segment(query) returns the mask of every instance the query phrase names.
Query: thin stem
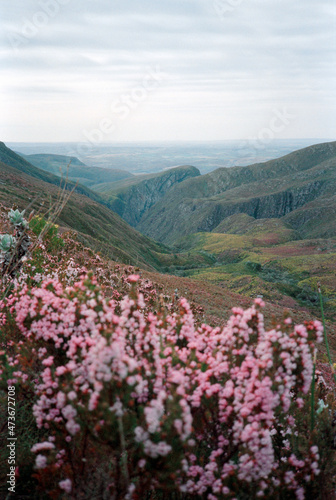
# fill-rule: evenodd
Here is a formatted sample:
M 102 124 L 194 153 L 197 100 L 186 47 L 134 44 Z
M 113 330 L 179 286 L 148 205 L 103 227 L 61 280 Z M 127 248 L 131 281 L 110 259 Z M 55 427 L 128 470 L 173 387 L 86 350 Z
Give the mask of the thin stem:
M 88 430 L 86 429 L 85 433 L 83 446 L 82 453 L 82 462 L 81 471 L 81 475 L 83 475 L 86 463 L 86 459 L 85 457 L 87 444 L 88 438 Z
M 127 488 L 128 488 L 130 480 L 129 477 L 128 469 L 127 464 L 127 456 L 126 443 L 124 433 L 122 418 L 121 416 L 118 416 L 118 422 L 120 437 L 121 447 L 122 449 L 121 460 Z
M 315 424 L 315 380 L 316 360 L 316 356 L 317 352 L 315 348 L 314 353 L 314 357 L 313 372 L 312 376 L 311 395 L 311 432 L 313 432 Z

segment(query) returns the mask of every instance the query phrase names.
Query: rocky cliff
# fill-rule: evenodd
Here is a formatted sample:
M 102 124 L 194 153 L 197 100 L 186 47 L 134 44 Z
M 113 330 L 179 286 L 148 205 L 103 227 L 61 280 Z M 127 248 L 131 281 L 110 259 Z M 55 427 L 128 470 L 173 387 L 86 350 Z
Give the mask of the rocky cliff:
M 115 193 L 115 199 L 109 203 L 110 208 L 118 214 L 133 227 L 137 226 L 146 212 L 154 205 L 165 196 L 166 193 L 174 186 L 189 178 L 200 176 L 200 172 L 197 168 L 190 166 L 181 166 L 147 178 L 137 183 L 124 188 Z
M 188 180 L 170 190 L 161 200 L 151 207 L 136 226 L 142 233 L 167 244 L 173 244 L 182 236 L 203 231 L 213 231 L 225 218 L 237 213 L 244 213 L 256 219 L 265 218 L 281 218 L 300 210 L 298 217 L 292 216 L 293 226 L 300 231 L 300 221 L 304 221 L 305 227 L 310 227 L 303 213 L 306 205 L 314 216 L 315 235 L 319 234 L 319 226 L 322 220 L 322 204 L 316 202 L 321 198 L 330 200 L 336 190 L 336 142 L 309 147 L 276 160 L 247 167 L 236 167 L 232 169 L 219 169 L 207 175 Z M 334 222 L 328 230 L 328 234 L 336 234 L 336 225 Z

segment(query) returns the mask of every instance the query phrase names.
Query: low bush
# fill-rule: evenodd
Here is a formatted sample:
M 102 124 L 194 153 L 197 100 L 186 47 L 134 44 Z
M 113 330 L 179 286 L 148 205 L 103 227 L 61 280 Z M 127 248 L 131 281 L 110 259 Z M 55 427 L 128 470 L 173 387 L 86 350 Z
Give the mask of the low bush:
M 272 329 L 265 330 L 261 298 L 246 310 L 236 307 L 225 326 L 214 328 L 201 322 L 202 311 L 194 310 L 185 299 L 160 294 L 150 281 L 141 279 L 134 269 L 116 266 L 110 271 L 97 255 L 77 245 L 65 235 L 58 254 L 48 256 L 45 244 L 37 246 L 29 262 L 25 263 L 9 294 L 0 301 L 0 396 L 2 405 L 6 402 L 8 385 L 16 388 L 18 418 L 15 433 L 21 439 L 17 462 L 17 491 L 34 498 L 103 499 L 252 499 L 256 498 L 297 499 L 335 498 L 334 416 L 335 407 L 333 390 L 319 373 L 314 377 L 316 346 L 321 342 L 323 327 L 318 320 L 295 326 L 287 315 L 277 321 Z M 2 415 L 0 440 L 6 443 L 5 415 Z M 86 260 L 95 269 L 96 279 L 83 265 Z M 76 261 L 68 258 L 71 245 L 76 247 Z M 2 447 L 2 461 L 6 463 L 6 448 Z

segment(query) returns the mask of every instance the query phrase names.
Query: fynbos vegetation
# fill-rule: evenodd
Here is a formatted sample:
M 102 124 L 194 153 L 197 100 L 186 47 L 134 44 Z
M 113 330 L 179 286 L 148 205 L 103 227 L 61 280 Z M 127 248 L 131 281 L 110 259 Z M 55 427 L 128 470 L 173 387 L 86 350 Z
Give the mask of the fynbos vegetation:
M 288 315 L 275 321 L 272 328 L 264 327 L 263 300 L 258 299 L 247 309 L 236 307 L 223 327 L 214 327 L 202 323 L 202 310 L 185 299 L 167 295 L 133 268 L 109 264 L 77 242 L 71 234 L 58 235 L 56 225 L 44 232 L 43 241 L 27 226 L 21 213 L 11 212 L 11 223 L 25 230 L 34 248 L 12 280 L 10 290 L 0 303 L 1 317 L 1 398 L 5 400 L 8 386 L 16 387 L 18 416 L 16 432 L 22 441 L 18 448 L 17 491 L 34 498 L 105 499 L 197 499 L 291 498 L 296 499 L 333 498 L 335 465 L 333 417 L 335 408 L 333 387 L 316 368 L 315 356 L 324 328 L 318 320 L 295 326 Z M 41 218 L 30 221 L 36 234 L 44 225 Z M 5 415 L 3 415 L 1 441 L 6 439 Z M 14 253 L 15 243 L 3 249 Z M 2 458 L 5 463 L 7 450 L 2 446 Z

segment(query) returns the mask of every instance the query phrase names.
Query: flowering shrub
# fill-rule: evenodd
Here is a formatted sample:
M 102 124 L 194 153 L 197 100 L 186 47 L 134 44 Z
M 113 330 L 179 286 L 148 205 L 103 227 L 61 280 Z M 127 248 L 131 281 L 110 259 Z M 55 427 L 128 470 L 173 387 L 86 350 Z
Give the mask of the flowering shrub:
M 58 234 L 58 225 L 46 220 L 43 216 L 37 215 L 32 218 L 29 224 L 30 228 L 36 236 L 44 235 L 44 238 L 48 252 L 54 252 L 60 249 L 64 246 L 64 241 Z
M 31 257 L 20 264 L 18 271 L 0 302 L 0 404 L 5 401 L 8 385 L 15 385 L 17 397 L 17 434 L 20 438 L 17 475 L 23 493 L 53 498 L 92 499 L 235 499 L 240 500 L 258 498 L 297 499 L 335 498 L 335 489 L 332 478 L 335 473 L 336 418 L 332 379 L 322 363 L 317 365 L 315 389 L 311 395 L 314 350 L 322 337 L 322 325 L 317 321 L 295 326 L 288 316 L 266 331 L 262 312 L 263 302 L 259 299 L 248 309 L 235 308 L 225 327 L 202 325 L 203 309 L 196 305 L 169 295 L 159 286 L 139 276 L 133 267 L 107 263 L 98 255 L 78 242 L 73 233 L 58 234 L 57 225 L 48 225 L 41 216 L 30 220 L 30 228 L 22 226 L 22 214 L 13 211 L 10 221 L 0 213 L 0 221 L 22 229 L 32 243 Z M 6 443 L 0 414 L 0 441 Z M 36 493 L 36 480 L 41 491 Z
M 3 355 L 2 380 L 7 384 L 17 384 L 24 393 L 30 395 L 32 410 L 41 439 L 32 445 L 31 450 L 35 457 L 35 473 L 43 490 L 54 496 L 67 494 L 73 498 L 93 498 L 101 490 L 103 498 L 143 498 L 149 491 L 178 493 L 181 498 L 269 498 L 281 490 L 284 498 L 307 498 L 325 464 L 320 456 L 316 431 L 309 433 L 309 422 L 301 416 L 307 409 L 313 366 L 312 354 L 321 337 L 322 325 L 316 321 L 294 327 L 288 317 L 269 331 L 265 331 L 260 299 L 249 309 L 235 308 L 225 328 L 213 328 L 207 325 L 197 326 L 186 299 L 179 300 L 177 311 L 163 305 L 154 313 L 151 303 L 136 289 L 140 276 L 128 274 L 129 293 L 121 298 L 107 298 L 92 276 L 84 275 L 71 286 L 65 286 L 57 279 L 44 279 L 33 287 L 23 283 L 1 305 L 3 331 L 17 331 L 18 344 L 8 344 L 8 356 Z M 319 403 L 318 410 L 324 419 L 328 410 Z

